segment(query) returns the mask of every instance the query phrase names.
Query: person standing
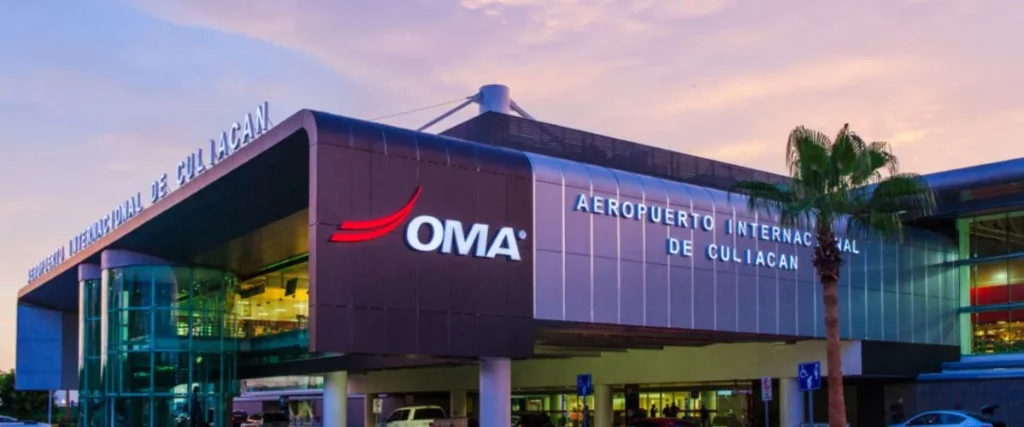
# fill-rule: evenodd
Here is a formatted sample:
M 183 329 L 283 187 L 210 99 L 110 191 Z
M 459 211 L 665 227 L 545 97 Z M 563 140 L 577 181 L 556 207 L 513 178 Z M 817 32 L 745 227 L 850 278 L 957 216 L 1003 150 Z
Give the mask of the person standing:
M 704 405 L 702 401 L 699 413 L 700 413 L 701 427 L 710 427 L 709 420 L 710 422 L 710 414 L 705 404 Z
M 280 410 L 290 422 L 291 421 L 290 404 L 290 398 L 287 396 L 281 396 L 279 399 L 279 404 Z
M 203 415 L 202 405 L 199 396 L 200 387 L 197 385 L 192 388 L 192 394 L 190 400 L 190 409 L 189 418 L 192 427 L 205 427 L 206 425 Z
M 905 412 L 904 405 L 902 397 L 898 397 L 894 403 L 890 406 L 890 410 L 891 422 L 895 424 L 903 422 L 905 418 Z

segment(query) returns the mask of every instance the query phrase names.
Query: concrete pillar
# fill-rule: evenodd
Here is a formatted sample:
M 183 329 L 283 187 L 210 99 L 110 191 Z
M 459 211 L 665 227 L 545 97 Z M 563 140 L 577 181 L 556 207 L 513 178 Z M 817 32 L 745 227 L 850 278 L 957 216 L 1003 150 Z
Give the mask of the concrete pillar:
M 613 423 L 613 401 L 612 386 L 603 384 L 594 384 L 594 427 L 612 427 Z
M 325 374 L 323 388 L 323 414 L 322 423 L 325 426 L 340 427 L 347 427 L 347 402 L 348 398 L 347 391 L 347 372 L 342 371 Z
M 376 427 L 376 414 L 373 413 L 373 403 L 377 396 L 376 394 L 364 394 L 363 415 L 364 427 Z
M 799 390 L 799 385 L 796 378 L 779 378 L 779 389 L 775 397 L 779 401 L 780 427 L 798 427 L 804 420 L 805 412 L 804 396 Z
M 467 416 L 467 394 L 466 390 L 452 390 L 450 393 L 450 398 L 449 417 L 457 418 Z
M 480 375 L 479 379 L 480 405 L 479 423 L 480 427 L 507 427 L 511 420 L 511 361 L 506 358 L 485 358 L 480 361 Z

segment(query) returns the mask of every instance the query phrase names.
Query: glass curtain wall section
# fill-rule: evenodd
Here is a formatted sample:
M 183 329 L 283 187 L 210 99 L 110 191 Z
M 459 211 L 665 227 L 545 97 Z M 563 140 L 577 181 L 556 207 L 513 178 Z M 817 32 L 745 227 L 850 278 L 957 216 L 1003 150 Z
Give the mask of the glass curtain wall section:
M 92 425 L 105 425 L 103 416 L 106 412 L 105 401 L 102 387 L 101 360 L 101 322 L 102 312 L 100 304 L 101 280 L 97 278 L 80 281 L 79 314 L 80 318 L 79 325 L 79 409 L 78 413 L 79 425 L 87 426 Z
M 231 399 L 238 394 L 237 360 L 239 351 L 237 320 L 233 313 L 238 280 L 230 273 L 213 269 L 172 266 L 132 266 L 104 270 L 96 291 L 84 293 L 83 306 L 98 308 L 99 335 L 94 344 L 88 344 L 93 332 L 84 331 L 83 362 L 84 382 L 93 403 L 80 417 L 81 426 L 152 426 L 156 427 L 192 425 L 192 421 L 203 421 L 222 426 L 229 420 Z M 92 377 L 88 355 L 98 353 L 100 374 Z
M 1006 353 L 1024 352 L 1024 213 L 1020 211 L 965 219 L 958 221 L 961 251 L 961 304 L 962 340 L 966 354 Z
M 240 333 L 246 338 L 259 339 L 273 337 L 291 337 L 304 346 L 308 343 L 309 289 L 308 262 L 303 262 L 296 265 L 268 272 L 255 277 L 248 278 L 240 283 L 240 288 L 234 302 L 235 314 L 240 321 Z

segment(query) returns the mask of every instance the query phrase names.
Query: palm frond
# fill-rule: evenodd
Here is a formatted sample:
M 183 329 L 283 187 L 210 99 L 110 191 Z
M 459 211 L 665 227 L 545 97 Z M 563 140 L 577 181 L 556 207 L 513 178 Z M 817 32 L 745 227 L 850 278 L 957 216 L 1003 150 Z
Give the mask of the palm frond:
M 848 177 L 853 187 L 860 187 L 876 183 L 881 180 L 887 175 L 893 175 L 898 173 L 899 163 L 897 157 L 892 154 L 888 143 L 877 141 L 865 145 L 860 155 L 860 167 L 853 171 Z
M 778 216 L 781 223 L 788 226 L 812 226 L 817 223 L 840 227 L 845 221 L 848 232 L 855 231 L 871 234 L 896 235 L 902 237 L 902 225 L 905 220 L 930 213 L 935 205 L 934 194 L 920 175 L 899 173 L 899 162 L 886 142 L 866 142 L 845 123 L 832 141 L 823 133 L 800 126 L 791 131 L 787 142 L 786 159 L 791 180 L 788 185 L 751 181 L 738 183 L 734 191 L 746 195 L 748 208 L 757 213 Z
M 746 203 L 748 210 L 762 216 L 773 217 L 778 217 L 778 221 L 781 226 L 794 227 L 808 225 L 811 214 L 811 205 L 799 197 L 792 187 L 788 185 L 757 181 L 740 181 L 729 194 L 730 199 L 734 193 L 739 193 L 746 197 Z
M 794 129 L 790 134 L 788 139 L 786 157 L 790 177 L 804 183 L 804 187 L 808 189 L 815 189 L 822 188 L 832 174 L 827 160 L 830 156 L 832 141 L 823 133 L 800 126 Z
M 884 178 L 870 189 L 870 194 L 851 206 L 849 226 L 862 233 L 892 236 L 902 239 L 902 226 L 904 221 L 930 215 L 936 206 L 935 195 L 925 179 L 921 175 L 910 173 L 898 173 Z

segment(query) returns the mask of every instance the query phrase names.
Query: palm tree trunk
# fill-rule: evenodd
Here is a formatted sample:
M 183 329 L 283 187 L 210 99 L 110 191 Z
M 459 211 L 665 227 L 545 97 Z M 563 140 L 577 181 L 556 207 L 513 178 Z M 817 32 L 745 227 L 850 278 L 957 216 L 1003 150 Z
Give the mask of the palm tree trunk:
M 825 320 L 828 398 L 829 427 L 846 427 L 847 423 L 843 379 L 840 335 L 839 326 L 838 291 L 838 282 L 834 280 L 823 283 L 824 312 Z M 836 270 L 834 277 L 838 277 L 838 264 Z
M 838 283 L 840 276 L 840 268 L 843 262 L 833 229 L 827 221 L 820 221 L 817 230 L 817 244 L 813 257 L 813 263 L 823 288 L 824 319 L 826 336 L 826 360 L 827 370 L 829 427 L 846 427 L 847 423 L 843 382 L 841 346 L 840 337 L 838 297 Z

